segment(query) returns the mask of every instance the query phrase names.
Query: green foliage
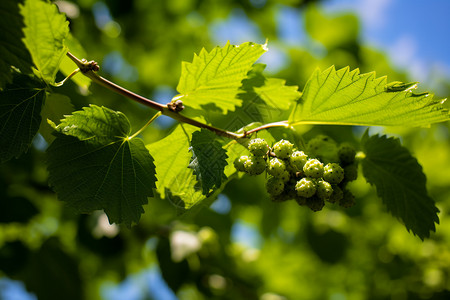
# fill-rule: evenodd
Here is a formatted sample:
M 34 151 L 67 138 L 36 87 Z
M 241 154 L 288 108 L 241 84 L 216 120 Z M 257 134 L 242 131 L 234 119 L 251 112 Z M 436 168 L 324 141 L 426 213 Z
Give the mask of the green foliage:
M 13 74 L 11 71 L 11 65 L 19 69 L 23 72 L 30 73 L 32 63 L 30 55 L 22 42 L 22 38 L 24 35 L 22 31 L 23 21 L 19 11 L 18 3 L 22 3 L 24 1 L 10 0 L 4 0 L 0 2 L 0 90 L 4 88 L 6 83 L 12 82 Z
M 223 48 L 217 47 L 208 53 L 204 48 L 199 55 L 195 55 L 192 63 L 183 62 L 180 80 L 177 89 L 180 94 L 176 98 L 182 100 L 186 106 L 193 108 L 201 109 L 203 105 L 213 103 L 225 113 L 229 110 L 234 110 L 236 105 L 240 105 L 242 101 L 236 97 L 239 91 L 242 81 L 250 70 L 255 61 L 266 51 L 266 45 L 262 45 L 251 43 L 245 43 L 238 46 L 227 43 Z
M 305 19 L 305 28 L 313 39 L 318 41 L 329 49 L 334 49 L 344 45 L 352 45 L 356 40 L 358 36 L 358 20 L 353 14 L 341 14 L 337 16 L 330 16 L 328 17 L 316 7 L 312 6 L 306 10 Z
M 25 27 L 23 30 L 25 37 L 24 42 L 42 79 L 51 84 L 54 83 L 55 77 L 62 59 L 68 50 L 65 44 L 65 40 L 69 33 L 68 21 L 65 16 L 59 13 L 56 5 L 40 0 L 25 0 L 25 4 L 20 6 L 24 21 Z
M 222 148 L 222 145 L 216 140 L 216 136 L 213 132 L 203 129 L 201 131 L 197 131 L 192 134 L 192 137 L 190 150 L 192 153 L 192 158 L 189 167 L 193 169 L 194 174 L 196 175 L 197 179 L 200 184 L 204 195 L 208 195 L 213 188 L 220 188 L 223 181 L 227 178 L 224 172 L 225 167 L 227 164 L 226 158 L 227 160 L 226 150 Z
M 426 187 L 426 177 L 422 171 L 422 168 L 416 160 L 405 147 L 401 146 L 398 139 L 376 135 L 369 137 L 367 131 L 362 141 L 365 157 L 362 161 L 363 173 L 369 183 L 376 186 L 377 190 L 377 194 L 381 197 L 387 208 L 393 215 L 401 220 L 409 231 L 410 230 L 416 235 L 423 239 L 430 236 L 430 231 L 435 231 L 435 223 L 439 223 L 439 219 L 437 215 L 439 211 L 428 194 Z
M 30 259 L 31 263 L 26 268 L 24 281 L 28 288 L 40 299 L 56 300 L 64 298 L 70 300 L 82 299 L 84 292 L 82 288 L 83 283 L 81 277 L 77 259 L 64 251 L 61 242 L 54 238 L 50 238 L 36 251 L 32 253 Z
M 124 114 L 93 105 L 64 118 L 59 125 L 55 127 L 57 131 L 55 140 L 47 150 L 49 178 L 49 183 L 56 191 L 60 200 L 65 201 L 69 207 L 80 213 L 90 213 L 95 210 L 104 209 L 111 223 L 122 223 L 128 226 L 139 221 L 141 215 L 144 211 L 142 206 L 147 203 L 147 197 L 153 196 L 153 189 L 155 185 L 155 168 L 152 157 L 148 152 L 141 140 L 137 138 L 129 139 L 130 125 Z
M 165 199 L 177 208 L 181 210 L 189 209 L 194 205 L 199 202 L 206 199 L 201 190 L 196 188 L 197 182 L 192 169 L 188 168 L 192 155 L 188 150 L 190 145 L 190 136 L 198 129 L 188 125 L 178 125 L 171 134 L 160 140 L 147 146 L 148 149 L 155 159 L 156 172 L 158 180 L 156 183 L 157 191 L 159 191 L 161 198 Z
M 27 75 L 14 73 L 13 82 L 7 85 L 4 91 L 0 91 L 0 162 L 4 162 L 14 157 L 17 157 L 27 150 L 38 130 L 41 122 L 41 111 L 46 99 L 46 93 L 45 86 L 43 82 Z
M 243 80 L 241 89 L 246 92 L 238 95 L 245 100 L 250 100 L 254 102 L 258 102 L 255 98 L 262 100 L 268 108 L 283 110 L 289 109 L 296 99 L 300 98 L 301 94 L 298 90 L 298 86 L 290 86 L 286 85 L 286 80 L 277 78 L 267 78 L 263 73 L 266 66 L 262 64 L 256 64 L 248 74 L 248 78 Z
M 433 123 L 449 120 L 450 116 L 447 109 L 442 108 L 442 101 L 433 100 L 433 95 L 427 93 L 415 94 L 411 91 L 416 85 L 395 82 L 388 84 L 386 77 L 376 78 L 374 73 L 359 74 L 358 68 L 352 71 L 348 68 L 344 68 L 337 71 L 332 67 L 322 72 L 317 69 L 305 86 L 302 97 L 297 103 L 289 118 L 289 124 L 328 124 L 374 126 L 428 126 Z

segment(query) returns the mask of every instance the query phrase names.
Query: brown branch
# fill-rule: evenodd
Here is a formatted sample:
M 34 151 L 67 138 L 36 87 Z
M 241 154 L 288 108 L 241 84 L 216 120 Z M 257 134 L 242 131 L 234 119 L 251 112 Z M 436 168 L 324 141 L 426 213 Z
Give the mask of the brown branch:
M 100 76 L 96 73 L 99 69 L 98 64 L 94 61 L 81 60 L 68 51 L 67 56 L 76 64 L 82 73 L 94 82 L 130 99 L 159 111 L 164 115 L 168 116 L 180 122 L 186 123 L 200 128 L 204 128 L 213 132 L 218 135 L 232 139 L 244 138 L 260 130 L 267 129 L 273 127 L 289 127 L 287 121 L 271 123 L 258 127 L 243 133 L 244 134 L 238 134 L 218 128 L 209 125 L 184 116 L 179 113 L 183 108 L 182 103 L 177 103 L 174 110 L 174 105 L 171 103 L 164 105 L 139 95 L 124 88 Z M 182 109 L 175 109 L 178 107 Z

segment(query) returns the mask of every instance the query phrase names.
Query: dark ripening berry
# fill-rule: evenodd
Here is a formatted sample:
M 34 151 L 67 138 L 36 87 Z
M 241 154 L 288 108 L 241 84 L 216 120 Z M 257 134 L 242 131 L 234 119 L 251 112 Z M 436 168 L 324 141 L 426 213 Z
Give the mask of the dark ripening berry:
M 319 196 L 314 196 L 312 197 L 307 199 L 306 206 L 308 206 L 312 211 L 316 212 L 322 210 L 325 204 L 324 200 L 318 197 Z
M 305 177 L 298 181 L 295 186 L 295 190 L 297 191 L 297 195 L 303 197 L 308 198 L 313 196 L 316 192 L 316 187 L 314 181 L 310 179 Z
M 285 172 L 286 168 L 285 163 L 283 160 L 276 158 L 271 158 L 268 165 L 267 172 L 271 175 L 275 177 L 280 177 Z
M 274 202 L 282 202 L 294 199 L 297 197 L 296 192 L 294 186 L 290 185 L 289 183 L 285 183 L 283 192 L 280 195 L 276 196 L 272 196 L 271 199 Z
M 358 168 L 357 164 L 351 164 L 344 167 L 344 181 L 347 182 L 353 181 L 357 179 L 358 175 Z
M 339 201 L 339 205 L 345 208 L 349 208 L 355 205 L 355 196 L 348 190 L 344 190 L 343 194 L 343 198 Z
M 272 150 L 273 148 L 273 151 L 278 158 L 284 159 L 288 158 L 291 154 L 293 150 L 293 147 L 294 145 L 288 141 L 283 139 L 273 145 Z
M 308 198 L 303 197 L 299 196 L 297 196 L 293 199 L 295 199 L 295 201 L 299 204 L 297 205 L 304 206 L 307 204 Z
M 324 171 L 323 178 L 328 182 L 333 184 L 337 184 L 341 182 L 344 178 L 344 170 L 339 164 L 335 163 L 329 163 L 324 167 Z
M 323 175 L 324 170 L 323 163 L 316 159 L 309 159 L 305 164 L 303 168 L 303 170 L 305 174 L 307 177 L 318 178 L 322 177 Z
M 333 189 L 330 183 L 326 181 L 322 180 L 318 180 L 316 184 L 316 195 L 321 199 L 329 199 L 331 196 L 333 192 Z
M 234 165 L 237 171 L 245 172 L 245 165 L 244 167 L 245 162 L 250 158 L 247 156 L 242 156 L 238 158 L 234 161 Z
M 348 165 L 353 163 L 355 160 L 356 151 L 355 151 L 354 147 L 349 144 L 342 144 L 338 149 L 338 154 L 340 162 L 344 165 Z
M 256 139 L 251 140 L 248 145 L 248 150 L 255 156 L 265 156 L 269 149 L 269 147 L 267 143 L 264 139 L 258 138 L 254 138 Z
M 302 171 L 304 166 L 308 159 L 308 156 L 302 151 L 295 151 L 289 156 L 290 165 L 293 169 L 293 171 L 298 172 Z
M 257 175 L 261 174 L 265 171 L 266 167 L 266 163 L 265 159 L 261 157 L 252 156 L 251 155 L 245 163 L 244 162 L 245 172 L 246 172 L 251 175 Z
M 266 186 L 267 191 L 269 194 L 274 196 L 279 195 L 283 192 L 284 187 L 284 183 L 281 178 L 271 177 L 267 179 Z
M 342 190 L 339 186 L 335 185 L 332 185 L 333 191 L 332 196 L 331 194 L 330 198 L 326 199 L 328 202 L 333 203 L 339 202 L 343 197 L 344 194 Z

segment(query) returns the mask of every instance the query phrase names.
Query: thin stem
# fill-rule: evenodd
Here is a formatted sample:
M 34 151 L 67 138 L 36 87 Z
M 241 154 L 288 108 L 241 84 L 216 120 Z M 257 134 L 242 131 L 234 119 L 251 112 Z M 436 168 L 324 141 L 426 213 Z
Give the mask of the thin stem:
M 254 133 L 258 131 L 270 128 L 277 127 L 282 127 L 289 128 L 289 125 L 287 119 L 286 121 L 282 121 L 271 123 L 266 124 L 250 130 L 245 132 L 244 131 L 243 137 L 245 137 Z
M 162 114 L 161 112 L 157 112 L 146 124 L 135 133 L 132 136 L 128 137 L 128 140 L 130 140 L 137 136 L 138 135 L 144 130 L 155 120 Z
M 263 129 L 280 126 L 288 127 L 287 121 L 285 121 L 267 124 L 251 130 L 242 134 L 238 134 L 203 123 L 182 115 L 178 112 L 169 109 L 168 105 L 163 105 L 154 101 L 134 93 L 100 76 L 95 72 L 99 70 L 99 67 L 97 63 L 93 61 L 81 60 L 76 57 L 71 53 L 67 51 L 67 56 L 77 65 L 82 73 L 93 81 L 109 89 L 130 99 L 157 110 L 162 114 L 170 117 L 180 122 L 186 123 L 200 128 L 204 128 L 213 132 L 218 135 L 232 139 L 237 139 L 244 138 L 253 133 Z
M 75 75 L 80 71 L 80 68 L 78 68 L 76 69 L 65 78 L 61 81 L 57 83 L 54 84 L 55 87 L 59 87 L 63 85 L 66 81 Z

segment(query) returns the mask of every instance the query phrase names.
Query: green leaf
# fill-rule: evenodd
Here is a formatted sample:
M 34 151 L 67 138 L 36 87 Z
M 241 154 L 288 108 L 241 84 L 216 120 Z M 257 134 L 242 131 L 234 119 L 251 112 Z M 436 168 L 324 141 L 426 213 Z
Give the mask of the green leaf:
M 289 118 L 290 124 L 328 124 L 374 126 L 427 126 L 432 123 L 450 120 L 449 110 L 442 108 L 442 101 L 433 100 L 433 95 L 427 93 L 415 94 L 411 91 L 416 87 L 415 83 L 403 83 L 395 82 L 388 84 L 386 77 L 376 78 L 374 73 L 359 74 L 359 69 L 351 71 L 348 67 L 336 71 L 334 66 L 322 72 L 317 70 L 311 77 L 304 88 L 303 95 L 297 103 Z
M 41 116 L 40 114 L 46 98 L 45 84 L 41 81 L 27 75 L 14 73 L 13 82 L 7 85 L 4 91 L 0 91 L 0 161 L 2 163 L 20 155 L 27 150 L 38 130 L 41 122 Z
M 152 197 L 156 179 L 153 159 L 145 147 L 141 139 L 134 138 L 130 140 L 128 136 L 130 132 L 130 123 L 124 114 L 106 108 L 92 105 L 65 118 L 56 128 L 56 138 L 47 150 L 49 177 L 49 182 L 54 188 L 58 195 L 59 199 L 66 202 L 68 206 L 81 213 L 89 213 L 95 210 L 103 209 L 108 216 L 110 223 L 123 223 L 128 226 L 139 221 L 141 215 L 144 211 L 142 206 L 147 203 L 147 197 Z
M 85 58 L 87 55 L 85 51 L 77 39 L 75 38 L 69 33 L 65 40 L 65 44 L 70 52 L 77 57 L 81 58 Z M 77 67 L 75 63 L 68 57 L 65 54 L 62 59 L 61 63 L 59 67 L 60 71 L 66 76 L 72 73 Z M 91 81 L 87 76 L 85 76 L 79 72 L 71 78 L 79 87 L 85 90 L 89 88 Z
M 364 175 L 369 183 L 376 186 L 377 193 L 382 199 L 390 213 L 400 219 L 404 224 L 408 230 L 419 236 L 422 240 L 430 235 L 430 231 L 435 231 L 435 223 L 439 224 L 439 219 L 437 215 L 439 211 L 436 207 L 433 199 L 429 197 L 426 188 L 426 177 L 422 171 L 422 168 L 417 161 L 409 152 L 405 147 L 402 147 L 398 139 L 384 136 L 375 135 L 370 137 L 366 133 L 362 140 L 362 145 L 365 153 L 365 157 L 362 161 L 362 166 Z
M 224 173 L 225 166 L 227 165 L 227 157 L 226 150 L 223 149 L 221 144 L 216 139 L 217 136 L 212 132 L 205 129 L 200 130 L 202 131 L 197 131 L 192 134 L 191 146 L 190 149 L 192 153 L 192 158 L 189 167 L 192 168 L 195 175 L 202 188 L 202 193 L 205 195 L 209 194 L 210 190 L 215 187 L 220 189 L 222 181 L 223 181 L 227 178 Z
M 147 146 L 148 151 L 153 153 L 158 181 L 156 182 L 156 186 L 162 198 L 167 200 L 178 209 L 182 211 L 190 208 L 194 205 L 207 198 L 198 187 L 196 178 L 193 174 L 193 170 L 188 168 L 191 156 L 189 152 L 190 142 L 190 137 L 194 131 L 199 129 L 189 125 L 178 125 L 171 134 L 160 140 Z
M 38 0 L 25 0 L 25 4 L 20 6 L 22 16 L 23 15 L 25 26 L 23 30 L 25 35 L 24 41 L 32 57 L 34 63 L 39 73 L 46 82 L 51 84 L 54 83 L 55 77 L 62 59 L 67 52 L 67 48 L 64 43 L 69 31 L 68 22 L 63 14 L 60 14 L 56 6 L 46 1 Z
M 234 159 L 239 156 L 247 149 L 233 140 L 224 147 L 227 151 L 228 156 L 226 165 L 224 171 L 224 176 L 220 188 L 216 186 L 215 192 L 204 195 L 201 188 L 194 174 L 192 169 L 188 167 L 191 161 L 192 155 L 189 150 L 190 146 L 190 138 L 199 128 L 184 124 L 176 127 L 172 133 L 160 140 L 147 146 L 147 149 L 152 153 L 155 160 L 156 172 L 158 180 L 156 185 L 162 199 L 166 199 L 181 212 L 189 210 L 202 203 L 209 204 L 214 198 L 223 188 L 236 172 L 233 163 Z
M 12 0 L 2 0 L 0 3 L 0 90 L 4 88 L 6 83 L 10 83 L 13 78 L 13 74 L 11 71 L 11 65 L 26 73 L 31 73 L 32 62 L 31 57 L 22 40 L 23 36 L 22 28 L 24 27 L 22 16 L 20 14 L 18 4 L 24 1 Z
M 186 106 L 196 109 L 201 109 L 202 105 L 213 103 L 225 113 L 229 110 L 234 110 L 236 105 L 240 105 L 242 102 L 237 96 L 242 81 L 250 70 L 255 61 L 267 50 L 266 45 L 262 45 L 253 43 L 245 43 L 238 46 L 227 43 L 223 48 L 217 47 L 208 53 L 204 48 L 199 55 L 195 55 L 192 63 L 183 62 L 181 76 L 177 89 L 180 94 L 175 98 L 182 100 Z
M 286 81 L 282 79 L 274 78 L 267 78 L 262 74 L 265 67 L 263 64 L 257 64 L 248 75 L 248 78 L 243 80 L 241 89 L 244 91 L 237 96 L 244 101 L 242 105 L 243 109 L 242 114 L 249 114 L 249 121 L 248 123 L 256 121 L 265 122 L 271 122 L 283 120 L 288 109 L 294 104 L 296 100 L 300 98 L 301 94 L 298 90 L 298 86 L 289 86 L 285 85 Z

